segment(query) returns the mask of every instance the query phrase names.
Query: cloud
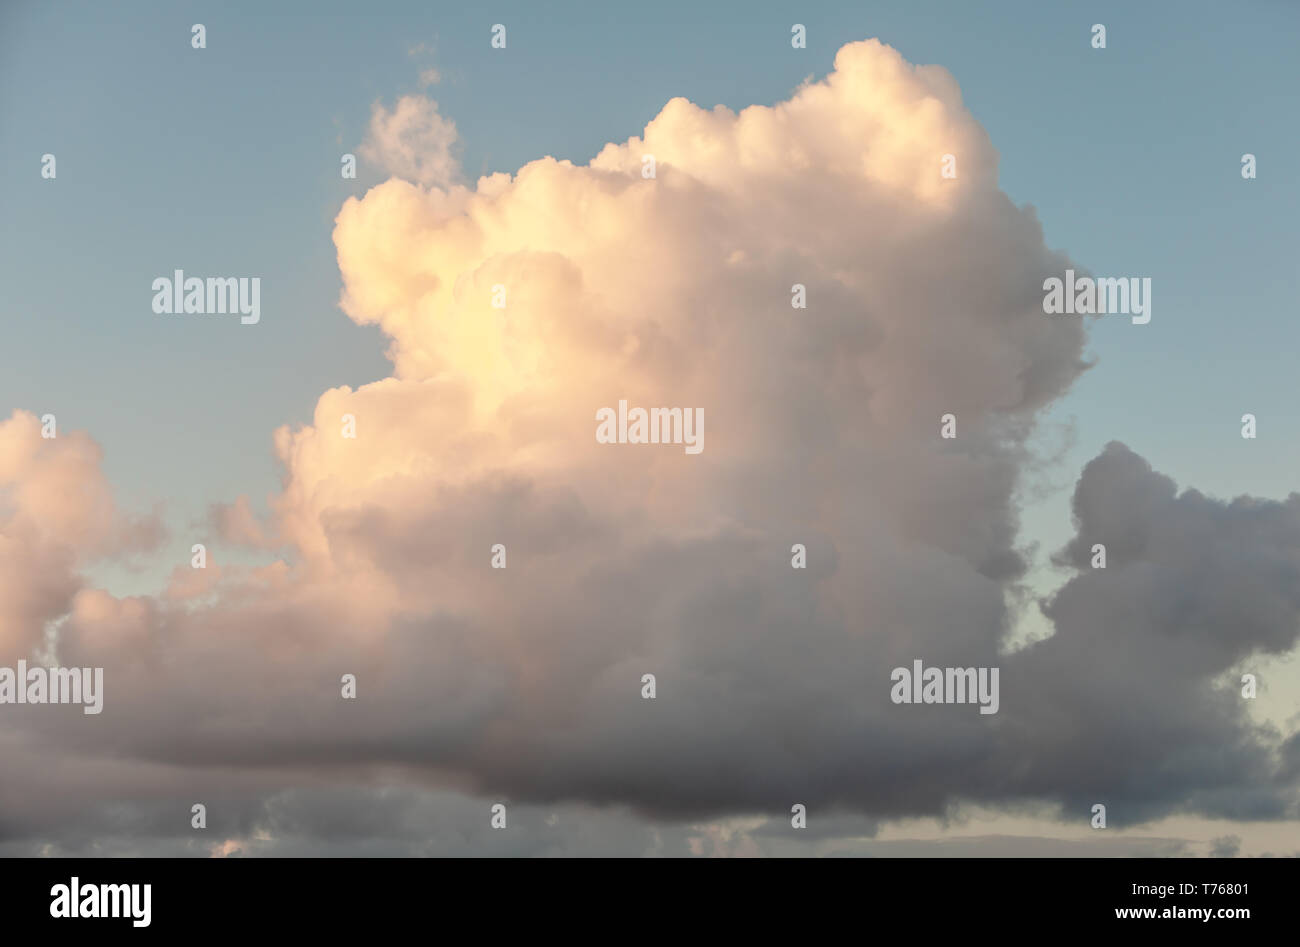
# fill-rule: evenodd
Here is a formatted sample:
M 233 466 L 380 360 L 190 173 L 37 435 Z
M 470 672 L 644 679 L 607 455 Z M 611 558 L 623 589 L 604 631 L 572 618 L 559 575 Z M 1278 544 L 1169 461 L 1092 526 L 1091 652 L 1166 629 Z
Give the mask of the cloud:
M 127 556 L 157 548 L 165 533 L 158 515 L 134 516 L 118 511 L 100 467 L 102 452 L 85 432 L 59 432 L 56 425 L 51 438 L 42 436 L 43 422 L 30 412 L 17 411 L 0 424 L 0 659 L 30 655 L 44 640 L 46 625 L 68 612 L 83 581 L 79 571 L 93 561 L 116 555 Z
M 1236 835 L 1220 836 L 1213 840 L 1210 857 L 1237 857 L 1241 847 L 1241 837 Z
M 1300 631 L 1300 494 L 1281 502 L 1241 497 L 1229 502 L 1208 498 L 1193 489 L 1178 493 L 1175 484 L 1123 445 L 1114 442 L 1086 466 L 1074 493 L 1076 535 L 1060 557 L 1074 566 L 1075 574 L 1043 607 L 1057 634 L 1012 657 L 1003 673 L 1003 702 L 1035 711 L 1016 731 L 1016 749 L 1024 756 L 1018 775 L 1022 791 L 1041 792 L 1051 783 L 1072 808 L 1118 796 L 1132 819 L 1153 816 L 1177 807 L 1222 818 L 1250 819 L 1296 817 L 1295 776 L 1285 770 L 1284 744 L 1273 728 L 1252 724 L 1240 693 L 1240 669 L 1254 657 L 1293 651 Z M 1091 546 L 1106 544 L 1107 568 L 1090 568 Z
M 940 815 L 967 800 L 994 807 L 1054 803 L 1073 821 L 1102 801 L 1117 826 L 1176 810 L 1252 819 L 1295 813 L 1295 773 L 1280 767 L 1282 736 L 1252 724 L 1223 677 L 1238 661 L 1295 647 L 1300 500 L 1218 502 L 1175 487 L 1119 444 L 1084 469 L 1074 497 L 1079 536 L 1060 557 L 1078 571 L 1044 609 L 1057 634 L 1009 655 L 1003 648 L 1025 568 L 1015 501 L 1036 420 L 1084 372 L 1082 323 L 1042 315 L 1041 282 L 1071 262 L 1047 248 L 1032 209 L 1015 206 L 997 187 L 997 155 L 948 74 L 872 41 L 844 46 L 826 80 L 805 84 L 786 102 L 734 112 L 673 99 L 637 138 L 604 147 L 588 166 L 544 158 L 468 186 L 451 182 L 453 128 L 428 101 L 407 98 L 372 120 L 372 148 L 397 176 L 342 206 L 334 230 L 347 315 L 388 335 L 393 377 L 322 394 L 311 425 L 275 432 L 285 483 L 263 524 L 243 500 L 215 511 L 229 539 L 288 551 L 274 566 L 222 576 L 214 598 L 195 600 L 206 584 L 152 600 L 97 598 L 63 615 L 58 643 L 65 662 L 106 667 L 105 712 L 93 718 L 25 707 L 8 714 L 18 746 L 56 747 L 108 792 L 168 799 L 229 791 L 246 813 L 282 792 L 387 781 L 534 806 L 603 806 L 685 822 L 788 813 L 794 802 L 868 826 L 895 816 Z M 889 701 L 890 669 L 919 659 L 938 666 L 1001 666 L 1001 712 L 988 717 L 967 706 L 898 706 Z M 708 434 L 705 452 L 595 442 L 595 410 L 619 402 L 703 408 Z M 0 797 L 0 824 L 49 826 L 85 802 L 34 763 L 22 796 Z M 679 839 L 683 850 L 751 854 L 764 836 L 709 829 Z M 253 816 L 222 829 L 223 851 L 248 850 Z M 1095 572 L 1081 556 L 1097 540 L 1113 544 L 1108 570 Z M 340 699 L 342 674 L 358 676 L 358 700 Z M 791 544 L 807 545 L 808 569 L 790 568 Z M 54 617 L 68 600 L 63 591 L 35 610 Z M 657 675 L 658 698 L 640 699 L 644 673 Z M 957 439 L 938 436 L 943 414 L 957 416 Z M 808 309 L 791 308 L 792 285 L 807 287 Z M 489 567 L 495 543 L 507 546 L 507 569 Z M 957 156 L 958 178 L 940 176 L 943 155 Z M 342 437 L 342 416 L 355 418 L 356 438 Z
M 220 503 L 214 504 L 209 508 L 208 522 L 219 536 L 225 541 L 237 545 L 255 548 L 272 549 L 280 545 L 274 536 L 268 536 L 263 525 L 257 518 L 246 495 L 241 495 L 231 504 Z
M 360 147 L 360 154 L 388 174 L 426 186 L 445 186 L 460 178 L 459 164 L 453 153 L 459 137 L 454 122 L 439 113 L 437 102 L 418 95 L 400 97 L 391 112 L 378 102 L 373 105 L 368 135 Z M 428 85 L 428 74 L 437 70 L 429 70 L 421 74 L 421 85 Z

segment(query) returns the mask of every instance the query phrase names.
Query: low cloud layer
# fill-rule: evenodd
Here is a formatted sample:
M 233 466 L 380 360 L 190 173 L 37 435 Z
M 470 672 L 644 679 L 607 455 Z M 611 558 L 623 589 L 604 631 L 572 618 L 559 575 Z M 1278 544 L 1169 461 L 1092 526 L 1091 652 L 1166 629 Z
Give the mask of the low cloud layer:
M 224 541 L 279 551 L 282 560 L 146 599 L 80 587 L 78 551 L 111 533 L 93 450 L 84 435 L 68 436 L 75 475 L 50 501 L 41 471 L 22 459 L 40 434 L 21 413 L 0 428 L 0 483 L 18 506 L 0 548 L 0 587 L 25 590 L 6 602 L 0 664 L 27 656 L 53 622 L 62 663 L 106 667 L 105 712 L 92 719 L 60 707 L 3 707 L 6 780 L 0 791 L 0 840 L 40 842 L 89 806 L 110 826 L 115 803 L 134 808 L 144 833 L 188 835 L 188 800 L 226 799 L 232 839 L 265 822 L 268 800 L 324 787 L 446 789 L 527 806 L 608 805 L 663 819 L 787 816 L 793 803 L 864 820 L 943 813 L 955 805 L 1060 804 L 1071 821 L 1103 802 L 1116 826 L 1181 811 L 1243 819 L 1296 817 L 1297 739 L 1251 723 L 1230 673 L 1254 656 L 1293 650 L 1300 616 L 1300 500 L 1220 502 L 1176 486 L 1119 443 L 1084 468 L 1075 491 L 1076 538 L 1060 556 L 1076 573 L 1044 608 L 1056 634 L 1009 654 L 1002 646 L 1016 618 L 1008 605 L 1026 570 L 1015 500 L 1036 418 L 1084 372 L 1082 322 L 1042 314 L 1042 281 L 1073 263 L 1046 247 L 1036 218 L 997 189 L 997 155 L 944 69 L 914 66 L 874 40 L 843 47 L 831 74 L 773 107 L 707 110 L 673 99 L 637 138 L 607 146 L 586 166 L 547 158 L 461 187 L 445 163 L 455 127 L 417 102 L 374 115 L 373 146 L 395 178 L 344 204 L 334 230 L 347 315 L 388 335 L 393 377 L 321 395 L 312 426 L 275 432 L 285 483 L 262 522 L 241 498 L 213 516 Z M 932 666 L 1001 666 L 1000 712 L 985 716 L 969 705 L 901 706 L 890 702 L 890 670 L 919 659 Z M 706 449 L 596 443 L 595 412 L 619 403 L 704 409 Z M 358 676 L 358 700 L 340 699 L 342 674 Z M 1108 569 L 1092 570 L 1089 549 L 1107 543 Z M 807 570 L 790 568 L 794 543 L 807 546 Z M 491 546 L 506 546 L 508 568 L 491 569 Z M 939 437 L 943 414 L 956 415 L 957 438 Z M 657 676 L 657 699 L 640 698 L 645 673 Z M 807 309 L 791 308 L 792 285 L 807 287 Z M 940 176 L 943 155 L 956 156 L 957 179 Z M 392 828 L 378 807 L 375 839 Z

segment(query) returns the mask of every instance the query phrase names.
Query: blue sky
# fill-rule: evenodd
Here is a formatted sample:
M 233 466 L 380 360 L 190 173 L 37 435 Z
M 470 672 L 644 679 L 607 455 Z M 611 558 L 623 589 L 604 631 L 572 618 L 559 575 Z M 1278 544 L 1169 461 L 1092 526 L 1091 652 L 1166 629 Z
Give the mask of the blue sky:
M 544 154 L 586 163 L 604 143 L 636 135 L 671 96 L 734 108 L 780 101 L 807 76 L 822 77 L 844 42 L 877 36 L 913 61 L 947 67 L 1001 155 L 1001 186 L 1016 202 L 1035 205 L 1049 242 L 1097 274 L 1151 276 L 1154 319 L 1142 328 L 1116 316 L 1093 325 L 1095 367 L 1049 415 L 1044 448 L 1059 444 L 1059 423 L 1074 424 L 1073 446 L 1047 481 L 1065 488 L 1028 509 L 1024 537 L 1053 548 L 1068 535 L 1067 493 L 1082 464 L 1111 439 L 1124 440 L 1160 469 L 1211 494 L 1286 496 L 1300 471 L 1300 419 L 1294 411 L 1297 183 L 1297 6 L 1263 1 L 1236 5 L 1091 3 L 739 3 L 636 6 L 390 3 L 7 4 L 0 13 L 0 235 L 7 313 L 0 377 L 0 411 L 55 412 L 62 428 L 86 428 L 105 449 L 105 469 L 124 506 L 143 509 L 165 500 L 174 540 L 155 569 L 113 579 L 118 591 L 146 591 L 184 557 L 207 505 L 248 493 L 257 507 L 278 484 L 270 431 L 307 421 L 322 390 L 363 384 L 389 374 L 379 331 L 353 325 L 336 306 L 340 284 L 330 233 L 341 201 L 382 180 L 364 161 L 354 182 L 339 178 L 339 155 L 358 151 L 373 104 L 420 90 L 420 70 L 436 67 L 443 79 L 426 91 L 458 126 L 465 174 L 508 171 Z M 231 320 L 171 321 L 150 311 L 150 281 L 175 269 L 262 276 L 262 322 L 253 329 Z M 509 55 L 494 54 L 488 32 L 497 21 L 508 25 Z M 1257 154 L 1259 179 L 1243 182 L 1238 169 L 1242 152 Z M 1092 50 L 1089 29 L 1097 21 L 1108 27 L 1108 49 Z M 1238 436 L 1244 412 L 1259 416 L 1258 440 Z M 808 49 L 790 49 L 793 22 L 808 26 Z M 40 179 L 40 155 L 57 156 L 57 180 Z M 207 49 L 189 47 L 192 23 L 207 26 Z

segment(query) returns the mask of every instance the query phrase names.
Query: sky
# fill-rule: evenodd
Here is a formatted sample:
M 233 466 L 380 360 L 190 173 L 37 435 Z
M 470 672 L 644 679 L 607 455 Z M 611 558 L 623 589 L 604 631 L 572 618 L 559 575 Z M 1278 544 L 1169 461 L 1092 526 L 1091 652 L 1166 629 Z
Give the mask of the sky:
M 84 719 L 22 719 L 7 739 L 63 746 L 70 774 L 107 780 L 140 829 L 116 835 L 108 814 L 59 830 L 57 797 L 74 809 L 79 791 L 44 771 L 0 799 L 0 851 L 391 851 L 417 824 L 430 840 L 454 833 L 456 811 L 509 795 L 540 828 L 502 841 L 484 831 L 481 850 L 590 851 L 576 834 L 548 842 L 549 821 L 616 820 L 629 851 L 881 853 L 890 838 L 927 852 L 969 833 L 991 852 L 1041 837 L 1062 854 L 1103 843 L 1070 815 L 1105 789 L 1124 797 L 1113 835 L 1142 851 L 1206 853 L 1227 837 L 1245 854 L 1297 852 L 1295 621 L 1285 582 L 1293 574 L 1300 419 L 1292 408 L 1300 133 L 1293 120 L 1300 8 L 1261 0 L 1242 4 L 1005 3 L 557 5 L 342 4 L 3 4 L 0 14 L 0 262 L 7 291 L 0 406 L 13 458 L 0 480 L 18 508 L 8 522 L 9 663 L 53 633 L 62 655 L 135 657 L 142 667 L 101 751 L 87 749 Z M 1031 682 L 1099 662 L 1090 688 L 1063 698 L 1026 684 L 1019 712 L 1004 651 L 1004 728 L 887 718 L 846 698 L 872 671 L 945 640 L 966 660 L 1057 633 L 1017 653 Z M 707 445 L 700 459 L 576 445 L 566 424 L 624 396 L 705 403 Z M 241 715 L 223 702 L 297 667 L 334 673 L 349 657 L 375 675 L 396 674 L 388 699 L 339 727 L 338 753 L 296 683 Z M 1152 279 L 1152 322 L 1140 327 L 1119 316 L 1055 322 L 1024 300 L 1067 261 L 1081 272 Z M 261 321 L 154 313 L 151 282 L 174 271 L 261 278 Z M 605 676 L 656 662 L 679 670 L 672 720 L 648 731 L 639 701 L 611 712 Z M 817 774 L 805 791 L 840 822 L 812 843 L 787 838 L 785 756 Z M 1106 725 L 1076 729 L 1107 693 L 1151 700 L 1149 736 L 1173 747 L 1166 758 Z M 521 587 L 503 604 L 454 537 L 488 547 L 509 523 Z M 1112 547 L 1118 590 L 1096 593 L 1073 514 L 1138 535 Z M 162 729 L 141 723 L 203 688 L 167 662 L 207 661 L 244 683 L 203 695 Z M 755 548 L 779 559 L 804 528 L 818 585 L 753 570 Z M 218 800 L 207 837 L 168 829 L 164 814 L 205 787 Z M 662 199 L 618 191 L 602 175 L 640 176 L 640 141 L 663 158 Z M 488 330 L 487 288 L 520 285 L 526 319 Z M 1264 677 L 1254 706 L 1225 706 L 1218 686 L 1244 662 Z M 961 465 L 939 474 L 938 415 L 957 406 Z M 813 88 L 793 117 L 739 126 L 733 112 L 787 102 Z M 768 796 L 711 779 L 699 759 L 728 757 Z M 358 412 L 364 458 L 328 437 L 349 407 Z M 949 194 L 920 163 L 957 149 L 959 175 Z M 58 417 L 59 444 L 30 446 L 31 424 L 13 411 Z M 787 286 L 813 272 L 807 320 L 791 326 Z M 224 571 L 193 584 L 189 550 L 200 541 Z M 637 626 L 599 637 L 622 603 L 646 609 Z M 375 824 L 346 825 L 355 793 L 370 794 Z M 1207 745 L 1176 722 L 1209 706 Z M 1063 591 L 1051 616 L 1009 604 Z M 291 641 L 244 646 L 238 636 L 264 626 Z M 908 594 L 849 578 L 868 565 Z M 791 627 L 803 641 L 827 662 L 791 658 Z M 1110 668 L 1142 657 L 1150 686 Z M 875 38 L 875 45 L 838 71 L 843 47 Z M 244 745 L 264 713 L 285 724 Z M 918 81 L 943 112 L 915 112 Z M 736 247 L 733 262 L 704 263 L 715 244 Z M 448 696 L 425 709 L 418 694 L 436 683 Z M 689 730 L 699 712 L 723 713 L 715 727 Z M 791 48 L 791 23 L 807 26 L 807 48 Z M 529 775 L 539 757 L 559 760 L 545 779 Z M 879 637 L 853 641 L 846 629 L 880 625 Z M 356 179 L 339 175 L 342 155 L 358 155 Z M 726 717 L 752 702 L 754 726 Z M 896 64 L 936 65 L 947 81 Z M 547 720 L 554 745 L 525 723 Z

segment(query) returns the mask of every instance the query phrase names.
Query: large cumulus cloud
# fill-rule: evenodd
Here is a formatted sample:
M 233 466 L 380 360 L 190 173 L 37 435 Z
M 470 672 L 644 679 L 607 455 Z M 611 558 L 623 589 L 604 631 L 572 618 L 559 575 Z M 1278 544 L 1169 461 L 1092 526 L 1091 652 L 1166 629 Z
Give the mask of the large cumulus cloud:
M 56 747 L 86 772 L 111 772 L 114 798 L 170 800 L 217 791 L 252 812 L 285 790 L 387 781 L 529 803 L 614 804 L 669 818 L 788 812 L 793 802 L 875 818 L 942 813 L 956 802 L 1107 804 L 1118 823 L 1181 809 L 1247 818 L 1293 814 L 1295 773 L 1276 733 L 1252 725 L 1221 677 L 1247 656 L 1295 647 L 1300 503 L 1223 502 L 1184 492 L 1117 445 L 1083 471 L 1075 500 L 1079 537 L 1061 556 L 1080 571 L 1045 607 L 1057 634 L 1010 655 L 1001 648 L 1014 618 L 1006 602 L 1025 571 L 1014 502 L 1036 417 L 1083 372 L 1084 325 L 1041 312 L 1041 282 L 1069 262 L 1045 247 L 1038 221 L 997 189 L 997 155 L 944 69 L 908 65 L 893 49 L 869 41 L 841 49 L 833 73 L 773 107 L 706 110 L 676 98 L 635 139 L 608 145 L 586 166 L 545 158 L 467 186 L 428 189 L 394 178 L 341 208 L 334 234 L 348 315 L 387 334 L 393 377 L 321 395 L 312 425 L 275 434 L 285 482 L 265 523 L 241 499 L 213 517 L 229 539 L 281 551 L 282 560 L 257 570 L 230 568 L 197 593 L 122 600 L 94 589 L 34 610 L 60 619 L 58 649 L 63 662 L 106 666 L 106 711 L 95 719 L 30 708 L 6 708 L 10 758 L 31 761 L 24 786 L 2 796 L 5 832 L 19 833 L 79 801 L 33 749 Z M 889 670 L 918 658 L 930 664 L 1003 667 L 1001 713 L 986 717 L 968 706 L 896 706 L 889 701 Z M 704 451 L 596 443 L 595 411 L 619 402 L 704 409 Z M 1110 569 L 1093 572 L 1085 554 L 1095 541 L 1111 544 Z M 339 699 L 340 674 L 358 674 L 359 700 Z M 939 438 L 940 415 L 957 416 L 957 439 Z M 807 545 L 808 569 L 790 568 L 792 544 Z M 657 700 L 640 699 L 644 673 L 658 676 Z M 490 569 L 492 544 L 507 546 L 508 568 Z M 790 308 L 793 284 L 807 286 L 808 309 Z M 940 176 L 942 155 L 957 157 L 958 178 Z M 355 418 L 356 439 L 342 437 L 343 416 Z M 2 638 L 9 658 L 30 641 Z

